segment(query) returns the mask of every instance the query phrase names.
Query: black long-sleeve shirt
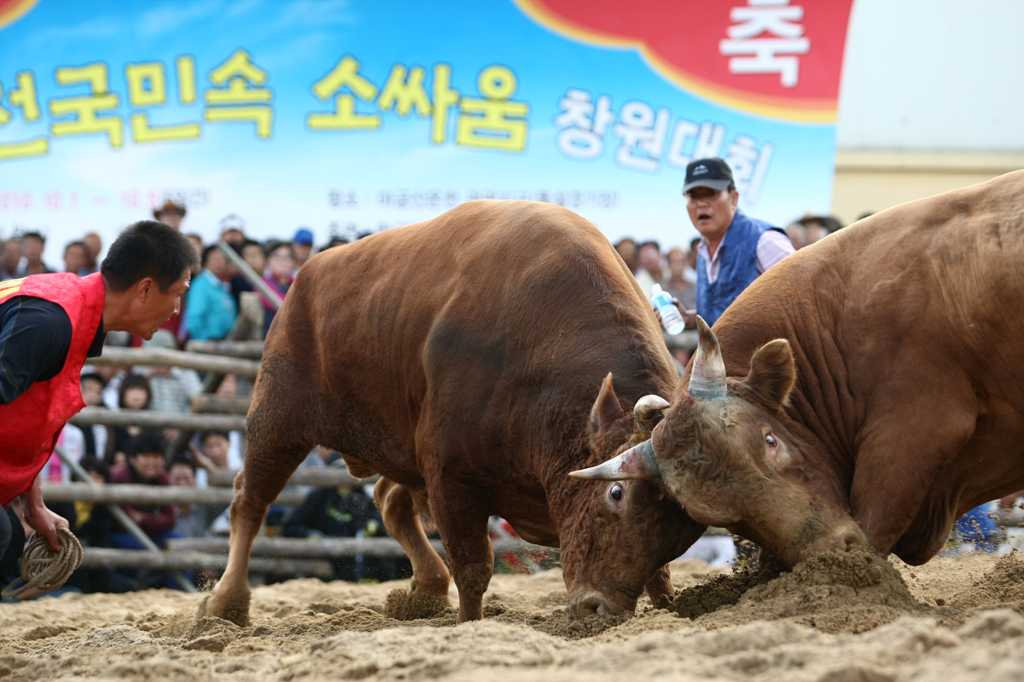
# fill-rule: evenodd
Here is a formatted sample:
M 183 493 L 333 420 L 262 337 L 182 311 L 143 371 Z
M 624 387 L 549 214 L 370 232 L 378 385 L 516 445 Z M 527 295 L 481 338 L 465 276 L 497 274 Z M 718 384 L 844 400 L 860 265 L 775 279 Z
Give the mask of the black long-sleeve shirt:
M 66 362 L 72 339 L 72 326 L 68 315 L 60 305 L 37 297 L 25 296 L 15 296 L 0 305 L 0 404 L 9 404 L 26 391 L 33 383 L 51 380 L 61 372 Z M 86 357 L 95 357 L 101 354 L 104 338 L 102 320 Z

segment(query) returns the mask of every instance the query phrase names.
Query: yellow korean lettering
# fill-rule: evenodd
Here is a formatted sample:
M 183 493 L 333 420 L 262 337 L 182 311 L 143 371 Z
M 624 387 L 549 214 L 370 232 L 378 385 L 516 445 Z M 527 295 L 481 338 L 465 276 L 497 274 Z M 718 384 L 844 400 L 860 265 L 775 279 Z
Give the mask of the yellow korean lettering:
M 129 98 L 132 105 L 137 107 L 158 106 L 167 104 L 167 90 L 165 68 L 159 61 L 139 64 L 131 64 L 126 67 L 126 77 L 129 88 Z M 148 114 L 135 113 L 130 118 L 133 140 L 139 143 L 199 138 L 201 132 L 199 124 L 195 123 L 154 127 L 150 125 Z M 194 100 L 194 82 L 192 95 Z M 180 64 L 179 66 L 179 83 L 180 81 Z
M 222 86 L 234 77 L 240 77 L 257 85 L 262 85 L 268 78 L 267 72 L 251 63 L 251 55 L 245 50 L 240 48 L 234 53 L 222 64 L 210 72 L 210 79 L 215 85 Z
M 425 71 L 422 67 L 414 66 L 406 78 L 407 70 L 402 64 L 395 64 L 377 101 L 381 109 L 386 111 L 394 106 L 397 113 L 402 116 L 408 116 L 414 105 L 419 116 L 428 116 L 431 111 L 431 105 L 424 85 Z
M 325 100 L 332 94 L 343 87 L 348 86 L 356 95 L 365 100 L 370 100 L 377 94 L 377 88 L 374 84 L 358 73 L 361 65 L 359 61 L 347 54 L 325 77 L 313 85 L 313 90 L 319 99 Z
M 126 75 L 129 91 L 129 100 L 133 107 L 142 107 L 166 104 L 167 98 L 166 78 L 163 64 L 155 62 L 138 64 L 129 64 L 126 68 Z
M 96 114 L 103 110 L 113 110 L 119 106 L 119 99 L 117 95 L 108 92 L 109 84 L 107 66 L 101 63 L 78 67 L 59 67 L 56 72 L 56 81 L 63 86 L 79 83 L 89 83 L 92 94 L 86 97 L 77 97 L 50 100 L 49 107 L 51 115 L 57 116 L 76 114 L 75 120 L 51 123 L 51 133 L 55 136 L 60 136 L 97 133 L 106 133 L 112 147 L 121 147 L 123 142 L 123 120 L 117 116 L 101 117 Z
M 192 104 L 196 102 L 197 84 L 195 61 L 193 57 L 189 56 L 181 56 L 176 59 L 179 93 L 179 100 L 181 104 Z
M 431 141 L 436 144 L 443 144 L 447 138 L 448 108 L 459 103 L 460 92 L 450 87 L 451 79 L 451 66 L 446 64 L 436 64 L 433 70 L 433 113 L 431 137 Z
M 49 140 L 43 136 L 29 141 L 4 145 L 0 145 L 0 161 L 7 159 L 24 157 L 45 155 L 49 149 Z
M 130 119 L 134 141 L 140 143 L 189 139 L 200 138 L 201 130 L 199 123 L 192 123 L 164 126 L 150 126 L 148 115 L 140 113 L 131 115 Z
M 360 62 L 347 54 L 326 76 L 312 86 L 313 93 L 321 100 L 326 100 L 337 91 L 346 86 L 362 99 L 369 101 L 377 94 L 377 86 L 359 74 Z M 355 110 L 355 98 L 348 94 L 337 94 L 335 98 L 335 113 L 311 113 L 307 115 L 307 125 L 310 129 L 319 130 L 352 129 L 375 129 L 381 126 L 381 118 L 379 114 L 357 114 Z
M 37 120 L 41 117 L 36 88 L 34 74 L 31 72 L 18 72 L 17 77 L 18 87 L 9 93 L 9 99 L 12 105 L 21 106 L 26 122 L 32 122 Z
M 262 85 L 268 78 L 267 72 L 252 63 L 250 54 L 243 49 L 238 49 L 230 58 L 211 72 L 210 79 L 216 86 L 226 86 L 206 90 L 204 97 L 207 104 L 244 104 L 256 102 L 267 102 L 272 100 L 272 91 L 265 88 L 253 88 L 248 84 Z
M 272 128 L 273 110 L 269 107 L 252 106 L 254 107 L 227 107 L 207 108 L 205 112 L 205 120 L 212 122 L 226 122 L 249 121 L 255 122 L 258 136 L 264 138 L 270 137 Z
M 522 151 L 525 147 L 528 125 L 525 119 L 529 111 L 529 104 L 522 102 L 507 101 L 515 93 L 517 82 L 514 73 L 506 67 L 495 65 L 484 69 L 478 79 L 478 88 L 486 99 L 462 98 L 461 113 L 458 120 L 456 142 L 461 145 L 500 149 L 511 151 Z
M 223 87 L 207 89 L 204 94 L 204 99 L 208 104 L 229 106 L 208 106 L 204 113 L 205 120 L 211 122 L 227 122 L 250 121 L 255 122 L 257 135 L 262 138 L 269 138 L 272 132 L 273 110 L 268 106 L 257 106 L 253 103 L 272 101 L 273 92 L 267 88 L 253 88 L 250 84 L 263 85 L 269 77 L 267 72 L 252 63 L 250 54 L 243 49 L 239 49 L 227 60 L 210 72 L 210 79 L 215 85 Z

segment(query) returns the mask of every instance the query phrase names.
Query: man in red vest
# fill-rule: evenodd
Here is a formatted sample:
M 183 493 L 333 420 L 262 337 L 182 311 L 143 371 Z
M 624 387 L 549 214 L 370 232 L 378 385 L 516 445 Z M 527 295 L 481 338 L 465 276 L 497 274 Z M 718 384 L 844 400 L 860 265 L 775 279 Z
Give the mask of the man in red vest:
M 59 550 L 58 530 L 69 522 L 44 507 L 39 472 L 50 457 L 58 437 L 67 420 L 83 407 L 79 376 L 87 358 L 100 355 L 106 331 L 123 330 L 149 340 L 161 324 L 179 310 L 180 300 L 190 286 L 191 270 L 199 264 L 190 242 L 172 227 L 153 221 L 141 221 L 126 228 L 112 245 L 98 273 L 81 278 L 72 273 L 44 274 L 0 282 L 0 504 L 7 508 L 15 497 L 20 496 L 27 523 Z M 0 515 L 0 583 L 6 584 L 21 554 L 24 538 L 20 522 L 9 508 Z

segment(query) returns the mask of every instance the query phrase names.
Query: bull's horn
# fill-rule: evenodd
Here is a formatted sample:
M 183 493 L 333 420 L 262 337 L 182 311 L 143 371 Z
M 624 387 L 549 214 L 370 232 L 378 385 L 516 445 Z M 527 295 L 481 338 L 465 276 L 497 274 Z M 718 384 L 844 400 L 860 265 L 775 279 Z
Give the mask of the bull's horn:
M 660 478 L 660 470 L 651 440 L 647 440 L 612 459 L 597 466 L 586 469 L 569 472 L 571 477 L 587 479 L 602 480 L 649 479 Z
M 659 413 L 664 409 L 670 406 L 670 403 L 663 398 L 657 395 L 652 394 L 645 396 L 638 400 L 634 407 L 634 417 L 637 428 L 646 433 L 650 433 L 656 424 L 659 417 Z
M 687 392 L 692 396 L 699 399 L 718 399 L 727 397 L 726 370 L 718 340 L 711 329 L 701 317 L 697 316 L 697 324 L 699 331 L 699 343 L 694 360 Z

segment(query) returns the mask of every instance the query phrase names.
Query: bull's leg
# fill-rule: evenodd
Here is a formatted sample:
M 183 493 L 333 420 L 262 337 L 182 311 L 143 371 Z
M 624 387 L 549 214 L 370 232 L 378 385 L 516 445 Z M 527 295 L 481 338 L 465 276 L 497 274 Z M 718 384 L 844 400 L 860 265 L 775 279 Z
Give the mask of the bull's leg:
M 488 532 L 488 514 L 482 503 L 487 498 L 483 491 L 448 482 L 442 482 L 438 489 L 431 488 L 431 506 L 443 540 L 449 565 L 459 594 L 459 607 L 458 622 L 483 619 L 482 599 L 493 573 L 494 556 Z
M 413 568 L 412 591 L 442 597 L 447 600 L 448 589 L 450 578 L 447 568 L 427 539 L 419 515 L 416 511 L 412 494 L 409 489 L 383 477 L 378 480 L 374 488 L 375 501 L 382 514 L 385 526 L 390 536 L 399 542 L 409 558 Z
M 234 497 L 230 509 L 231 533 L 227 568 L 211 594 L 200 606 L 197 616 L 214 616 L 247 626 L 249 619 L 250 589 L 248 583 L 248 572 L 252 545 L 270 505 L 282 490 L 289 477 L 309 453 L 314 444 L 307 441 L 304 431 L 306 420 L 300 412 L 309 406 L 302 407 L 299 400 L 260 400 L 261 395 L 273 395 L 272 387 L 258 384 L 253 406 L 247 421 L 247 449 L 244 468 L 234 482 Z

